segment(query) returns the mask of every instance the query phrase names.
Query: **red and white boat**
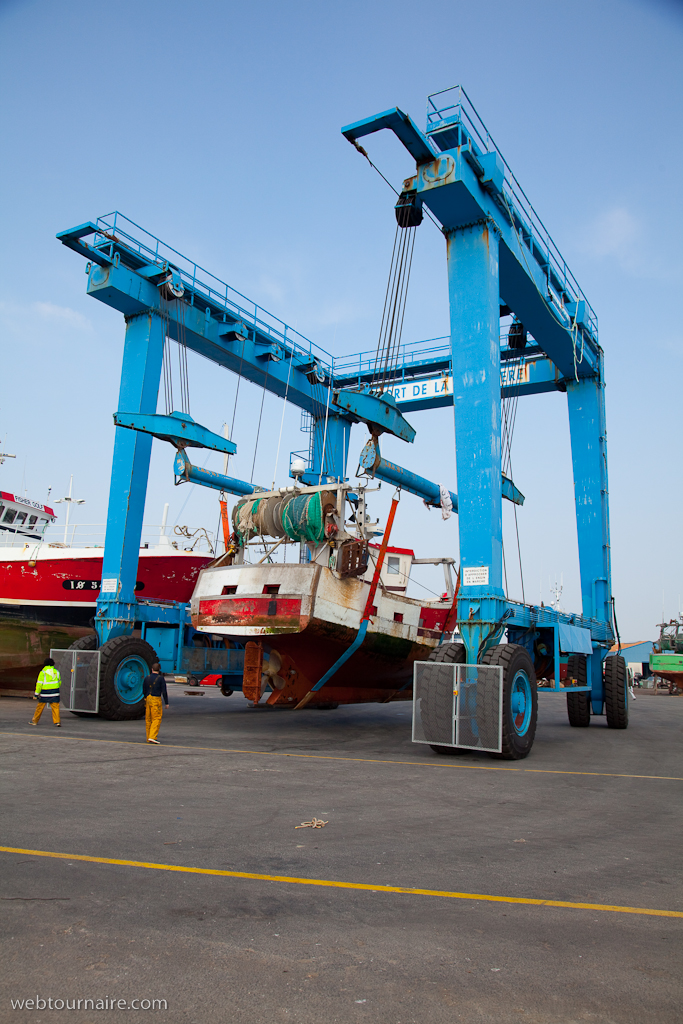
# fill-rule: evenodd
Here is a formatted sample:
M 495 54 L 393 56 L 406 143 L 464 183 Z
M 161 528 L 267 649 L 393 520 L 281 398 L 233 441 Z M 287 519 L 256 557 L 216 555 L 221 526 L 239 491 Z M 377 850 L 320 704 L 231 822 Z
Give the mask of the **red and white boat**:
M 7 492 L 0 492 L 0 691 L 27 689 L 33 685 L 37 670 L 51 648 L 64 648 L 80 637 L 92 631 L 97 598 L 101 583 L 103 546 L 71 546 L 46 539 L 45 532 L 57 521 L 53 508 Z M 154 543 L 140 548 L 136 589 L 140 598 L 181 602 L 189 602 L 199 571 L 213 559 L 213 553 L 184 550 L 161 531 Z
M 426 660 L 445 634 L 454 630 L 454 589 L 450 574 L 453 558 L 415 559 L 412 549 L 386 547 L 384 565 L 379 561 L 380 547 L 369 540 L 379 532 L 367 517 L 364 487 L 330 483 L 313 487 L 289 487 L 270 492 L 260 492 L 239 501 L 233 512 L 234 531 L 228 551 L 200 573 L 191 602 L 191 622 L 197 630 L 246 643 L 243 694 L 256 705 L 269 687 L 268 705 L 295 707 L 301 702 L 319 706 L 410 699 L 414 661 Z M 418 600 L 405 594 L 412 564 L 443 564 L 447 575 L 447 592 L 435 601 Z M 306 541 L 310 560 L 294 563 L 272 559 L 276 548 L 299 540 Z M 266 555 L 249 565 L 248 557 L 266 545 Z M 318 692 L 313 689 L 332 670 L 334 674 Z M 346 506 L 351 505 L 352 517 L 347 517 Z M 265 537 L 273 538 L 268 551 Z

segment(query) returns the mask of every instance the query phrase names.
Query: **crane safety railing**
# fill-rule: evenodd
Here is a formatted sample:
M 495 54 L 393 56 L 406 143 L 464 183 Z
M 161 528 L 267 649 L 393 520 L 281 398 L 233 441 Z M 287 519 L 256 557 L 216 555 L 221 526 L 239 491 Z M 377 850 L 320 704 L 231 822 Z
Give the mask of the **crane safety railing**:
M 161 272 L 170 268 L 178 273 L 185 288 L 184 300 L 193 305 L 208 306 L 212 314 L 220 318 L 227 316 L 253 327 L 302 363 L 314 363 L 320 367 L 322 376 L 331 376 L 333 356 L 256 303 L 119 212 L 115 211 L 97 218 L 94 247 L 112 257 L 123 248 L 137 257 L 144 264 L 158 264 Z
M 429 95 L 427 102 L 427 131 L 428 135 L 451 126 L 461 126 L 469 140 L 476 155 L 480 157 L 483 153 L 496 152 L 502 161 L 505 169 L 504 186 L 504 201 L 518 237 L 529 250 L 547 277 L 549 293 L 560 319 L 566 321 L 565 326 L 571 327 L 571 318 L 565 307 L 566 303 L 582 301 L 585 305 L 584 326 L 597 345 L 598 333 L 597 316 L 563 257 L 545 225 L 535 210 L 463 87 L 458 85 Z
M 417 376 L 421 373 L 434 372 L 435 364 L 441 363 L 450 365 L 451 355 L 450 336 L 405 343 L 400 346 L 398 364 L 400 368 L 392 379 Z M 334 373 L 335 383 L 341 386 L 349 386 L 347 382 L 355 380 L 361 381 L 373 376 L 376 371 L 377 354 L 375 350 L 369 350 L 349 355 L 343 355 L 334 359 Z
M 106 523 L 70 523 L 66 529 L 66 542 L 65 538 L 65 526 L 58 523 L 45 529 L 44 533 L 38 538 L 29 537 L 24 535 L 7 535 L 3 537 L 2 546 L 14 549 L 34 548 L 38 544 L 43 543 L 54 548 L 83 548 L 104 549 Z M 186 527 L 187 532 L 175 533 L 175 527 L 170 524 L 166 527 L 151 524 L 143 526 L 141 533 L 140 549 L 149 549 L 163 547 L 182 551 L 193 550 L 197 553 L 209 553 L 215 550 L 216 536 L 210 531 L 205 532 L 202 527 Z
M 397 371 L 391 378 L 392 383 L 434 374 L 442 368 L 450 372 L 451 362 L 451 344 L 449 335 L 440 337 L 404 343 L 400 348 Z M 334 361 L 334 382 L 336 386 L 349 387 L 354 384 L 367 383 L 374 379 L 376 371 L 376 353 L 373 349 L 358 353 L 337 357 Z M 501 325 L 500 338 L 501 350 L 508 350 L 510 323 Z M 528 335 L 529 348 L 536 347 L 532 337 Z M 524 354 L 521 349 L 519 355 Z

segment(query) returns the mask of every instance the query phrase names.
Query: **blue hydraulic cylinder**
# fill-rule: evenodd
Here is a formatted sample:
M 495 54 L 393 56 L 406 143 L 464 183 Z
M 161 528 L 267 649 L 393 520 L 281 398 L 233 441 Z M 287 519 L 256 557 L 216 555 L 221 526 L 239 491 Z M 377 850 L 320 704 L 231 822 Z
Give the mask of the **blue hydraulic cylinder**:
M 263 489 L 253 484 L 222 474 L 192 465 L 184 450 L 176 453 L 174 461 L 174 471 L 177 478 L 182 478 L 176 482 L 186 481 L 229 493 L 241 496 L 252 494 Z
M 440 506 L 441 498 L 439 485 L 420 476 L 381 457 L 379 450 L 374 441 L 370 439 L 365 446 L 359 458 L 359 466 L 368 472 L 371 477 L 390 483 L 420 497 L 428 504 L 434 506 Z M 454 513 L 458 511 L 458 496 L 453 492 L 449 491 Z
M 101 644 L 114 637 L 132 632 L 135 620 L 135 588 L 152 443 L 151 434 L 116 426 L 102 572 L 102 584 L 97 602 L 96 625 Z M 127 318 L 118 408 L 124 413 L 154 413 L 156 409 L 165 338 L 165 322 L 156 312 L 148 311 Z
M 441 504 L 440 485 L 418 475 L 383 458 L 375 442 L 372 438 L 366 444 L 359 457 L 359 467 L 367 471 L 370 476 L 392 484 L 422 498 L 428 504 L 437 507 Z M 502 496 L 515 504 L 524 505 L 525 498 L 511 480 L 502 475 Z M 449 493 L 454 512 L 458 513 L 458 496 L 450 490 Z

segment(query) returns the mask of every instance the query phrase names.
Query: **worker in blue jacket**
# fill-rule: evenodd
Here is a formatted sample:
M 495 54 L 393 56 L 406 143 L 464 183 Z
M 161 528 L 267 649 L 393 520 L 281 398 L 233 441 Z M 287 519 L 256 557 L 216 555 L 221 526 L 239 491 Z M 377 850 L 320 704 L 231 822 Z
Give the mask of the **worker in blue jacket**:
M 143 693 L 146 703 L 146 730 L 147 742 L 158 745 L 160 741 L 157 738 L 162 717 L 162 698 L 167 708 L 169 705 L 165 677 L 161 672 L 160 664 L 157 662 L 152 665 L 152 674 L 145 677 L 143 681 Z
M 44 710 L 46 704 L 50 704 L 53 723 L 56 727 L 61 727 L 60 716 L 60 693 L 61 677 L 53 659 L 46 658 L 37 680 L 34 698 L 38 703 L 33 717 L 30 724 L 36 726 Z

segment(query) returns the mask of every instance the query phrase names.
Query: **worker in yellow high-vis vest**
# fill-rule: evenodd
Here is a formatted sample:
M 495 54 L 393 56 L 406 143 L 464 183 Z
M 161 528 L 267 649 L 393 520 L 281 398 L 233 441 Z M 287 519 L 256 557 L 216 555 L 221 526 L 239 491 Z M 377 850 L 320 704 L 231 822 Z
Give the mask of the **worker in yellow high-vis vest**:
M 60 693 L 61 677 L 53 659 L 47 657 L 38 677 L 34 697 L 38 702 L 31 724 L 36 726 L 44 710 L 46 704 L 50 705 L 53 723 L 57 727 L 61 727 L 60 716 Z

